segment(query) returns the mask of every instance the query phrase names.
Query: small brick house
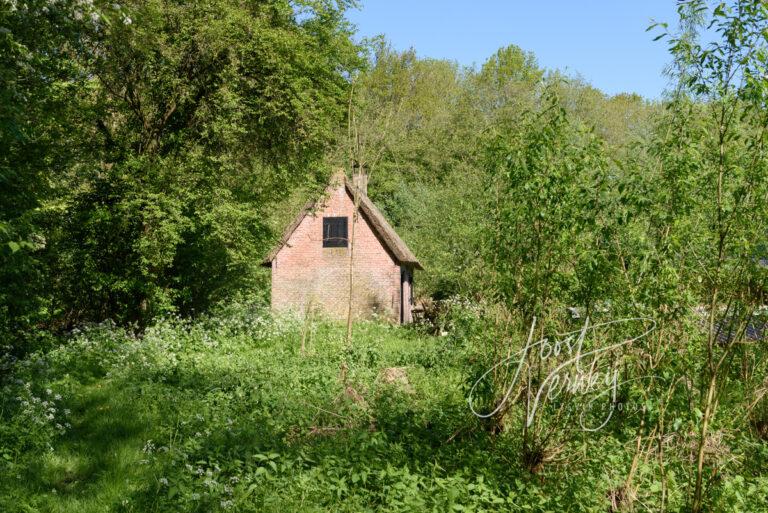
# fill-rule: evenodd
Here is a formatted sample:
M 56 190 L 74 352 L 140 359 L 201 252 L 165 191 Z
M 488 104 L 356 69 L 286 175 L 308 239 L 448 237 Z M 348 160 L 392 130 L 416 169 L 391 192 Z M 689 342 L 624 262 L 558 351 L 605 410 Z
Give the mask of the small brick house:
M 279 242 L 261 264 L 271 268 L 271 303 L 274 311 L 292 310 L 302 315 L 312 311 L 319 311 L 330 318 L 347 319 L 350 290 L 350 274 L 353 280 L 351 288 L 353 316 L 359 319 L 379 315 L 399 323 L 410 323 L 412 319 L 414 271 L 423 267 L 367 195 L 367 176 L 360 174 L 355 176 L 354 182 L 347 179 L 343 172 L 339 171 L 332 178 L 321 199 L 309 201 L 285 231 Z M 359 216 L 353 227 L 355 193 L 359 193 Z M 350 250 L 353 254 L 350 272 Z

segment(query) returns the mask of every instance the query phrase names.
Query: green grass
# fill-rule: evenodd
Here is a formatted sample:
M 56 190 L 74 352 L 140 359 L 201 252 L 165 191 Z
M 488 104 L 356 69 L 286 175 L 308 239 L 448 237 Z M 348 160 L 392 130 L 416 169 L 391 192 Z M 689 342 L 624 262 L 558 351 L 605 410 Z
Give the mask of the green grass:
M 19 484 L 23 495 L 33 496 L 35 506 L 44 511 L 60 511 L 101 512 L 120 502 L 135 486 L 151 477 L 151 469 L 139 463 L 143 459 L 142 446 L 152 430 L 161 420 L 157 412 L 151 413 L 129 393 L 111 380 L 80 387 L 72 400 L 74 419 L 71 430 L 57 441 L 54 451 L 45 453 L 29 464 Z
M 72 338 L 60 348 L 28 359 L 16 369 L 17 380 L 3 388 L 2 452 L 9 455 L 0 466 L 0 511 L 82 512 L 249 511 L 548 511 L 607 511 L 607 492 L 623 480 L 630 457 L 631 437 L 622 438 L 620 429 L 573 441 L 572 452 L 579 455 L 579 466 L 553 464 L 536 476 L 524 469 L 516 431 L 491 437 L 466 406 L 466 392 L 484 363 L 473 346 L 459 337 L 431 337 L 406 328 L 364 322 L 356 326 L 353 347 L 345 347 L 343 326 L 318 322 L 308 333 L 306 354 L 299 351 L 304 327 L 289 319 L 274 319 L 253 314 L 197 322 L 165 321 L 137 339 L 113 327 L 94 328 Z M 30 430 L 44 412 L 38 405 L 25 414 L 15 407 L 17 395 L 55 401 L 55 417 Z M 404 369 L 408 383 L 386 383 L 382 372 L 393 367 Z M 59 431 L 50 427 L 68 422 L 70 426 Z
M 451 432 L 432 429 L 429 412 L 413 406 L 444 402 L 449 408 L 462 409 L 461 374 L 441 361 L 441 341 L 403 329 L 369 323 L 358 325 L 353 349 L 345 348 L 342 327 L 320 322 L 309 334 L 306 355 L 299 352 L 301 327 L 288 322 L 283 328 L 268 324 L 269 334 L 240 326 L 191 326 L 167 322 L 138 340 L 115 334 L 113 329 L 93 330 L 49 356 L 45 373 L 51 387 L 65 392 L 64 405 L 70 410 L 71 428 L 52 439 L 52 449 L 22 454 L 3 486 L 6 510 L 73 511 L 165 511 L 169 506 L 189 510 L 227 509 L 282 510 L 286 507 L 324 509 L 341 498 L 350 512 L 363 509 L 380 499 L 348 493 L 352 480 L 364 485 L 370 456 L 377 458 L 384 469 L 428 456 L 441 437 L 449 437 Z M 405 367 L 410 385 L 383 384 L 380 371 L 389 367 Z M 228 488 L 206 488 L 205 478 L 208 472 L 228 478 Z M 398 430 L 395 440 L 384 440 L 383 430 Z M 467 417 L 463 410 L 452 423 Z M 303 489 L 302 493 L 287 492 L 293 487 Z M 186 474 L 174 482 L 177 473 Z

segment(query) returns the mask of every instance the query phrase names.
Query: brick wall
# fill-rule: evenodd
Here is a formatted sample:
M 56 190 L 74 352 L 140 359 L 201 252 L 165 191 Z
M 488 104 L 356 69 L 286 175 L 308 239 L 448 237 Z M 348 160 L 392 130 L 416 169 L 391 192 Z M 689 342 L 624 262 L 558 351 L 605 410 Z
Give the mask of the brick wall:
M 327 197 L 317 205 L 314 213 L 307 214 L 272 262 L 272 308 L 278 311 L 291 310 L 304 314 L 310 309 L 319 310 L 331 318 L 346 319 L 349 293 L 349 245 L 345 248 L 322 248 L 323 216 L 348 216 L 348 233 L 352 235 L 353 200 L 342 184 L 335 188 L 329 188 Z M 360 214 L 355 227 L 355 241 L 353 269 L 353 313 L 356 318 L 370 317 L 374 312 L 390 318 L 394 321 L 399 321 L 400 296 L 400 267 L 375 235 L 364 215 Z

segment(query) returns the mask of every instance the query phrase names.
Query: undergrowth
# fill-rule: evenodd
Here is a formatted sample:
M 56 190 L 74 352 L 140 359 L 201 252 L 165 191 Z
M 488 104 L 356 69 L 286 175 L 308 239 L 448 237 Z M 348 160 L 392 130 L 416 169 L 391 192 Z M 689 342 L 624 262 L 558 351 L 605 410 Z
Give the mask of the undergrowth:
M 449 336 L 435 337 L 410 329 L 369 322 L 356 324 L 352 347 L 345 347 L 343 326 L 319 321 L 309 329 L 290 317 L 275 318 L 256 308 L 236 308 L 202 320 L 166 319 L 138 335 L 109 324 L 93 326 L 71 334 L 58 348 L 17 361 L 3 378 L 0 399 L 0 511 L 123 512 L 168 511 L 417 511 L 609 511 L 611 490 L 618 490 L 631 457 L 631 436 L 624 437 L 620 429 L 573 438 L 570 449 L 579 465 L 554 462 L 535 475 L 525 468 L 518 436 L 513 432 L 491 435 L 467 408 L 466 396 L 478 366 L 486 364 L 472 343 L 476 329 L 455 328 Z M 765 477 L 748 481 L 730 480 L 714 499 L 726 511 L 764 510 Z M 671 510 L 685 502 L 679 486 L 668 491 Z M 302 333 L 306 344 L 304 355 L 300 350 Z M 653 489 L 652 477 L 643 486 Z

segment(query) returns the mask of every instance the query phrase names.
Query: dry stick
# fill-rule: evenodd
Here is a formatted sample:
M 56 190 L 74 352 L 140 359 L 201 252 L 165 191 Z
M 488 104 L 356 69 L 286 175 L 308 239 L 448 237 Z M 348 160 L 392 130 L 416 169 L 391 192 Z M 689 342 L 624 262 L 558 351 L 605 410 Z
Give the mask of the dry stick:
M 506 395 L 507 381 L 511 367 L 510 363 L 512 355 L 512 337 L 506 335 L 511 332 L 510 323 L 507 310 L 503 307 L 495 309 L 494 313 L 496 330 L 499 331 L 499 327 L 503 322 L 503 328 L 501 331 L 504 335 L 499 337 L 501 343 L 494 343 L 493 347 L 494 355 L 494 362 L 500 362 L 500 351 L 503 350 L 503 346 L 506 342 L 507 350 L 505 365 L 494 367 L 493 374 L 493 380 L 494 386 L 499 386 L 502 390 L 502 398 Z M 498 414 L 499 422 L 501 422 L 506 414 L 508 409 L 514 404 L 522 391 L 522 387 L 518 392 L 514 399 L 508 400 Z M 529 338 L 534 334 L 531 332 Z
M 660 402 L 659 409 L 658 434 L 657 454 L 658 456 L 659 469 L 661 476 L 661 496 L 660 511 L 663 513 L 665 510 L 666 498 L 668 485 L 667 484 L 667 475 L 664 462 L 664 442 L 665 416 L 668 403 L 679 379 L 674 381 L 668 389 L 666 400 Z
M 301 347 L 300 349 L 302 357 L 306 354 L 306 344 L 308 332 L 312 331 L 311 330 L 311 324 L 313 321 L 314 308 L 313 307 L 312 300 L 310 299 L 305 310 L 304 321 L 302 329 Z
M 641 455 L 645 451 L 641 451 L 641 444 L 643 437 L 643 432 L 646 423 L 645 418 L 646 408 L 643 406 L 641 421 L 637 433 L 635 452 L 631 464 L 624 486 L 625 490 L 629 493 L 632 488 L 632 483 L 638 467 Z M 653 355 L 649 355 L 649 365 L 651 369 L 655 368 Z M 659 430 L 661 433 L 661 419 L 653 429 L 652 432 Z M 643 389 L 642 392 L 643 398 L 647 400 L 647 390 Z M 649 434 L 649 446 L 648 451 L 650 451 L 650 445 L 654 436 Z M 661 338 L 661 330 L 659 330 L 659 341 Z
M 351 347 L 352 325 L 352 312 L 353 272 L 353 262 L 354 242 L 355 228 L 357 217 L 357 210 L 358 206 L 357 195 L 355 191 L 355 202 L 351 232 L 350 243 L 349 268 L 349 289 L 347 319 L 347 326 L 345 344 L 347 347 Z M 354 167 L 355 147 L 352 138 L 352 128 L 354 124 L 352 104 L 354 91 L 354 81 L 350 90 L 350 94 L 348 106 L 348 138 L 351 145 L 350 150 L 350 169 L 353 173 Z
M 349 266 L 349 291 L 348 302 L 347 323 L 346 342 L 347 346 L 350 346 L 352 333 L 352 321 L 353 289 L 354 285 L 353 274 L 353 262 L 354 254 L 355 232 L 356 223 L 357 223 L 359 203 L 359 194 L 355 187 L 354 198 L 354 207 L 350 241 Z
M 314 408 L 320 412 L 328 414 L 344 420 L 351 421 L 349 417 L 344 416 L 337 413 L 317 406 L 303 401 L 300 401 L 301 404 L 308 407 Z M 313 420 L 317 418 L 316 415 Z
M 353 220 L 350 239 L 349 276 L 349 290 L 347 320 L 346 343 L 347 347 L 351 346 L 353 321 L 352 311 L 353 293 L 353 257 L 354 251 L 355 229 L 356 223 L 359 216 L 360 192 L 357 186 L 353 186 L 354 198 Z M 350 96 L 348 106 L 348 137 L 352 145 L 350 149 L 350 173 L 354 173 L 355 156 L 361 171 L 365 169 L 366 161 L 363 157 L 364 150 L 358 129 L 352 106 L 353 102 L 354 86 L 354 81 L 350 91 Z M 383 126 L 385 132 L 389 128 L 393 114 L 390 110 Z M 375 155 L 372 161 L 374 165 L 380 158 L 385 148 L 381 148 L 378 154 Z M 399 110 L 403 103 L 402 98 L 397 108 Z
M 359 214 L 360 192 L 355 184 L 353 187 L 354 195 L 354 202 L 353 217 L 350 240 L 349 265 L 349 291 L 348 302 L 347 323 L 346 344 L 348 348 L 351 344 L 352 331 L 353 301 L 353 289 L 354 285 L 353 274 L 354 267 L 353 264 L 355 240 L 355 230 Z M 359 147 L 359 138 L 358 140 L 358 149 Z M 355 129 L 356 135 L 358 130 Z M 361 168 L 362 171 L 362 164 L 360 164 Z

